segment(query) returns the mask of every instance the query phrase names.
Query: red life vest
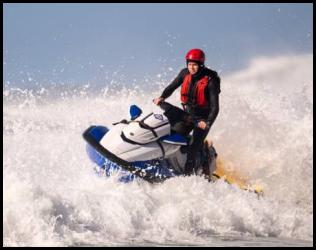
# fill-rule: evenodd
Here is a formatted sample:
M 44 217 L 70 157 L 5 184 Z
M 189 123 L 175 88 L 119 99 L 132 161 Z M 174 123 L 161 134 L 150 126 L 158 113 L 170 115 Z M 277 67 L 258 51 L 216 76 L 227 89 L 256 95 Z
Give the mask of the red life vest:
M 208 76 L 204 76 L 204 77 L 197 81 L 195 88 L 194 99 L 195 99 L 193 104 L 199 106 L 197 107 L 206 108 L 209 106 L 208 103 L 207 99 L 205 97 L 205 89 L 207 86 L 209 81 L 209 77 Z M 190 84 L 192 78 L 192 74 L 187 74 L 185 77 L 181 86 L 181 101 L 183 104 L 187 104 L 189 100 L 189 96 Z

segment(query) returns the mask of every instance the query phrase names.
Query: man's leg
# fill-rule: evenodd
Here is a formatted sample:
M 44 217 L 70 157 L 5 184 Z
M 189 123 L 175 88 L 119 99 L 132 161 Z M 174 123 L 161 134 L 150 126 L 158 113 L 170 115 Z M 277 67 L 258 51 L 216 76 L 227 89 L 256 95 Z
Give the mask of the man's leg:
M 170 103 L 165 102 L 161 104 L 160 107 L 165 111 L 164 114 L 168 119 L 172 127 L 173 126 L 179 122 L 183 122 L 187 124 L 185 125 L 192 126 L 193 124 L 193 122 L 191 116 L 186 112 L 181 109 L 180 108 L 170 104 Z
M 203 146 L 204 140 L 207 135 L 209 131 L 210 130 L 203 130 L 199 128 L 194 128 L 193 133 L 193 141 L 191 145 L 189 146 L 187 154 L 187 160 L 184 168 L 185 170 L 185 175 L 189 175 L 192 174 L 193 170 L 194 169 L 196 160 L 196 156 L 198 152 Z

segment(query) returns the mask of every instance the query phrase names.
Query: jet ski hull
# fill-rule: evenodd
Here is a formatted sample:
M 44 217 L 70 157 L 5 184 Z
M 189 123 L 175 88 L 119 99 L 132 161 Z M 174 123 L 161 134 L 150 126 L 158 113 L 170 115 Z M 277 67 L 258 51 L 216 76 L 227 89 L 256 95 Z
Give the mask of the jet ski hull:
M 152 183 L 161 182 L 171 177 L 176 176 L 175 171 L 171 167 L 169 163 L 166 159 L 155 159 L 143 161 L 128 162 L 120 158 L 113 154 L 101 145 L 100 142 L 101 140 L 109 130 L 109 129 L 103 126 L 91 126 L 83 133 L 83 137 L 87 142 L 86 150 L 88 155 L 91 160 L 99 166 L 99 171 L 103 172 L 108 176 L 115 172 L 120 172 L 121 175 L 120 180 L 126 182 L 133 181 L 135 177 L 139 177 L 148 181 Z

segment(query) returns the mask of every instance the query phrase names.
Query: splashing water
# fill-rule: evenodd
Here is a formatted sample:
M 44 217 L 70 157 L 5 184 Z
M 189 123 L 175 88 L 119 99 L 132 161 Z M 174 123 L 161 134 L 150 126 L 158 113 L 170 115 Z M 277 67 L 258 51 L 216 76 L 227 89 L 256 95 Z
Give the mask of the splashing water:
M 138 86 L 131 88 L 126 87 L 112 89 L 110 85 L 104 88 L 83 85 L 71 88 L 56 86 L 31 88 L 26 90 L 5 86 L 3 90 L 4 106 L 3 128 L 4 136 L 4 188 L 3 237 L 5 246 L 61 246 L 90 245 L 94 246 L 143 245 L 196 245 L 229 246 L 234 244 L 275 245 L 311 245 L 313 234 L 313 220 L 312 103 L 312 63 L 312 55 L 302 55 L 273 58 L 258 58 L 242 71 L 222 77 L 220 101 L 220 113 L 209 134 L 221 159 L 225 161 L 226 167 L 238 172 L 254 183 L 262 185 L 266 195 L 261 199 L 224 182 L 208 183 L 198 176 L 178 177 L 154 186 L 141 181 L 126 184 L 117 182 L 115 176 L 105 179 L 96 177 L 85 151 L 85 143 L 80 134 L 91 124 L 109 126 L 113 123 L 127 117 L 130 104 L 137 104 L 146 113 L 156 109 L 151 100 L 159 95 L 169 81 L 154 83 L 148 88 Z M 175 93 L 167 100 L 178 106 L 179 94 Z

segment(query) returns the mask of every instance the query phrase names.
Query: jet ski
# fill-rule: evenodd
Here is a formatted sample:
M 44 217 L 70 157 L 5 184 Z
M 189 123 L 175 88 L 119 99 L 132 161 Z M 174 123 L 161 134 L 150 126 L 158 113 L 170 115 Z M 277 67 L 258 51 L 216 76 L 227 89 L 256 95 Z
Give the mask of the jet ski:
M 181 109 L 165 102 L 160 105 L 162 112 L 154 112 L 144 115 L 141 109 L 136 105 L 130 105 L 130 118 L 112 124 L 111 128 L 98 125 L 91 126 L 83 132 L 83 137 L 87 143 L 86 150 L 89 157 L 96 165 L 95 169 L 98 174 L 108 176 L 115 174 L 119 174 L 119 180 L 123 182 L 129 182 L 135 179 L 142 179 L 151 183 L 160 183 L 170 178 L 184 175 L 184 165 L 186 161 L 186 153 L 191 140 L 191 135 L 183 131 L 179 125 L 179 121 L 174 121 L 175 114 L 181 117 L 184 122 L 189 115 Z M 203 148 L 198 153 L 195 166 L 194 173 L 202 176 L 210 182 L 227 176 L 224 171 L 216 172 L 216 162 L 217 154 L 215 148 L 210 140 L 205 140 Z M 231 178 L 226 181 L 232 184 Z

